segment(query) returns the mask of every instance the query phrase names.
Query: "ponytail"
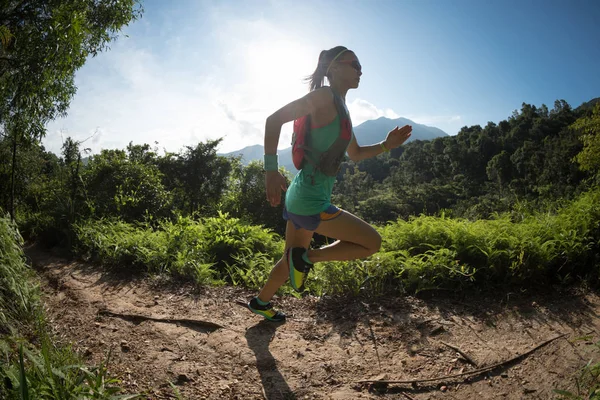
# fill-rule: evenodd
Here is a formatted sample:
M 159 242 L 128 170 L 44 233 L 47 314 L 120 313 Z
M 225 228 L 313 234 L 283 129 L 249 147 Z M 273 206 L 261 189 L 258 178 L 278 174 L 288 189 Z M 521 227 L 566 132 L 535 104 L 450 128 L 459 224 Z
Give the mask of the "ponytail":
M 309 84 L 310 91 L 323 87 L 325 76 L 330 80 L 329 72 L 329 68 L 332 62 L 341 55 L 344 51 L 349 51 L 346 47 L 342 46 L 338 46 L 328 50 L 324 50 L 320 53 L 317 66 L 314 72 L 305 79 Z

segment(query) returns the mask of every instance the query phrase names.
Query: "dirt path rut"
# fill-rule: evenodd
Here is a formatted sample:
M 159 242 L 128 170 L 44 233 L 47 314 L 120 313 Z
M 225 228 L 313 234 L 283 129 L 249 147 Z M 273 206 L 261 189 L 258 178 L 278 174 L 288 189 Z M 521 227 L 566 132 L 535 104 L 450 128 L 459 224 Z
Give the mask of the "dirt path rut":
M 91 363 L 100 363 L 112 347 L 112 359 L 109 370 L 118 377 L 129 392 L 146 393 L 149 399 L 175 398 L 174 386 L 184 399 L 546 399 L 554 397 L 553 388 L 573 388 L 578 369 L 591 359 L 598 360 L 600 353 L 592 344 L 598 341 L 600 299 L 595 293 L 526 294 L 506 293 L 461 297 L 454 295 L 424 299 L 400 297 L 365 303 L 352 299 L 283 298 L 275 301 L 290 316 L 285 324 L 271 324 L 234 303 L 237 298 L 249 298 L 250 292 L 231 287 L 211 288 L 193 291 L 190 287 L 134 278 L 127 272 L 111 273 L 90 265 L 68 261 L 31 248 L 28 254 L 40 277 L 51 326 L 61 341 L 72 344 Z M 561 334 L 565 336 L 512 363 L 474 377 L 450 379 L 416 385 L 375 385 L 357 382 L 367 379 L 414 380 L 459 374 L 504 361 L 523 353 L 544 341 Z M 475 365 L 470 363 L 448 344 L 461 350 Z

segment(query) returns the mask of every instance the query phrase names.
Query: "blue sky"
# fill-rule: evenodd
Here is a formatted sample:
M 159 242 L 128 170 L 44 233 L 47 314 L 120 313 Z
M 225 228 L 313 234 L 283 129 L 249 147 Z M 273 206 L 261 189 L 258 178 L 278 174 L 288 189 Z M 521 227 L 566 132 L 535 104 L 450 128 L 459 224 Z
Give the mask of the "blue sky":
M 510 0 L 360 0 L 326 1 L 251 0 L 245 1 L 145 0 L 143 17 L 129 26 L 108 51 L 88 61 L 76 74 L 77 93 L 72 101 L 68 116 L 49 123 L 44 144 L 48 150 L 59 152 L 63 138 L 71 136 L 96 152 L 103 148 L 124 148 L 129 142 L 150 144 L 172 152 L 208 139 L 224 138 L 219 151 L 226 152 L 263 142 L 264 121 L 271 112 L 308 92 L 302 79 L 315 69 L 319 51 L 343 44 L 356 52 L 364 68 L 360 87 L 348 93 L 347 102 L 355 125 L 382 116 L 403 117 L 456 134 L 462 127 L 507 119 L 523 102 L 552 108 L 555 100 L 564 99 L 574 107 L 600 95 L 600 45 L 600 1 Z M 278 148 L 289 147 L 291 124 L 284 125 Z

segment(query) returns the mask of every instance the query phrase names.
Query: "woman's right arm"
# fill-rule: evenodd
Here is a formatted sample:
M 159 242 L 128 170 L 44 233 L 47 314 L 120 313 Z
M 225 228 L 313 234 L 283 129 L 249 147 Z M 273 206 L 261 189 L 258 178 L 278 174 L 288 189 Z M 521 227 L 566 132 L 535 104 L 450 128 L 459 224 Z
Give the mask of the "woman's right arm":
M 277 154 L 277 148 L 282 126 L 287 123 L 306 115 L 315 113 L 315 111 L 331 103 L 332 103 L 332 96 L 330 91 L 325 88 L 320 88 L 309 93 L 301 98 L 293 101 L 278 110 L 267 118 L 265 127 L 264 150 L 265 154 Z
M 313 91 L 302 97 L 289 103 L 278 110 L 267 118 L 265 127 L 264 150 L 265 156 L 276 156 L 282 126 L 286 123 L 306 115 L 315 113 L 315 111 L 332 103 L 332 97 L 331 93 L 328 89 L 322 88 Z M 267 201 L 273 206 L 277 206 L 281 200 L 281 190 L 287 190 L 286 178 L 277 170 L 267 170 L 265 180 Z

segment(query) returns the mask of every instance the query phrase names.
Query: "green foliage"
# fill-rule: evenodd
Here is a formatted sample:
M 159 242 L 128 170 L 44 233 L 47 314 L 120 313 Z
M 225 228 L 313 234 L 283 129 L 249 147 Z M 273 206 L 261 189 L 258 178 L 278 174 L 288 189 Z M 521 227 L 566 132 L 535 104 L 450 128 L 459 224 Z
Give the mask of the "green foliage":
M 170 194 L 164 187 L 162 183 L 163 176 L 157 166 L 129 159 L 124 151 L 116 150 L 104 150 L 98 155 L 91 157 L 82 175 L 87 197 L 87 205 L 92 215 L 99 217 L 111 217 L 118 216 L 129 222 L 142 220 L 148 215 L 154 218 L 168 216 L 172 199 Z
M 596 400 L 600 399 L 600 362 L 593 362 L 593 359 L 590 359 L 583 368 L 582 367 L 575 378 L 577 393 L 567 390 L 554 389 L 554 393 L 560 395 L 560 399 L 589 400 Z M 591 336 L 583 336 L 585 337 L 576 338 L 575 341 L 590 340 Z M 596 342 L 593 347 L 600 349 L 600 342 Z
M 207 217 L 197 221 L 187 217 L 179 217 L 176 222 L 162 221 L 154 228 L 148 224 L 131 224 L 118 220 L 89 220 L 76 224 L 75 231 L 77 238 L 77 252 L 106 266 L 131 265 L 152 273 L 168 273 L 177 277 L 193 279 L 197 284 L 218 284 L 223 281 L 232 282 L 233 279 L 255 285 L 258 279 L 246 277 L 246 271 L 259 265 L 264 270 L 273 264 L 273 260 L 283 250 L 281 241 L 277 236 L 265 229 L 245 223 L 238 219 L 219 213 L 218 217 Z M 233 267 L 241 270 L 234 276 L 230 276 Z M 247 262 L 252 256 L 253 262 Z
M 553 212 L 515 213 L 498 214 L 494 219 L 470 221 L 462 218 L 448 218 L 442 213 L 439 217 L 423 215 L 411 218 L 407 221 L 399 220 L 378 228 L 383 238 L 382 250 L 368 259 L 348 262 L 327 262 L 317 264 L 307 284 L 308 288 L 318 294 L 358 294 L 381 295 L 389 292 L 404 293 L 416 293 L 423 290 L 438 289 L 461 290 L 476 286 L 480 288 L 504 285 L 527 287 L 533 284 L 540 285 L 558 282 L 569 283 L 579 278 L 595 282 L 600 274 L 598 267 L 598 251 L 600 247 L 600 190 L 594 189 L 581 195 L 578 199 Z
M 4 359 L 9 361 L 4 365 L 0 364 L 0 377 L 4 383 L 3 387 L 0 386 L 0 393 L 6 399 L 54 399 L 58 400 L 69 399 L 92 399 L 121 400 L 139 398 L 139 395 L 116 395 L 121 391 L 118 380 L 108 375 L 107 366 L 110 360 L 110 351 L 106 360 L 96 367 L 83 366 L 80 360 L 70 348 L 56 349 L 45 337 L 39 350 L 10 338 L 0 341 L 0 353 Z M 15 349 L 18 345 L 19 350 L 17 359 Z
M 283 235 L 285 231 L 286 224 L 282 217 L 284 200 L 278 207 L 272 207 L 265 199 L 265 176 L 262 162 L 252 162 L 244 167 L 238 159 L 231 159 L 232 167 L 232 171 L 230 175 L 227 189 L 223 199 L 222 209 L 233 216 L 244 220 L 254 225 L 261 225 Z M 281 167 L 281 171 L 285 176 L 286 172 L 285 169 Z
M 600 103 L 597 103 L 595 106 L 591 115 L 582 118 L 573 124 L 572 128 L 581 133 L 581 140 L 583 143 L 583 149 L 575 158 L 576 162 L 580 165 L 581 169 L 587 171 L 591 171 L 596 174 L 598 174 L 600 170 Z
M 534 202 L 572 198 L 585 189 L 587 179 L 593 171 L 579 169 L 572 161 L 582 149 L 582 142 L 579 138 L 580 132 L 598 128 L 595 119 L 583 108 L 574 110 L 564 101 L 557 101 L 551 111 L 544 104 L 540 108 L 525 103 L 506 120 L 481 126 L 463 127 L 457 135 L 444 137 L 429 141 L 413 141 L 389 153 L 357 163 L 349 162 L 343 164 L 333 194 L 334 201 L 344 208 L 372 222 L 384 222 L 383 217 L 390 221 L 396 215 L 404 220 L 416 214 L 436 215 L 443 210 L 453 209 L 453 215 L 471 218 L 489 218 L 493 211 L 509 211 L 515 201 Z M 592 150 L 595 136 L 591 134 L 582 136 L 583 143 Z M 387 202 L 373 201 L 373 197 L 398 200 L 396 207 Z M 376 210 L 377 203 L 392 209 L 391 213 Z M 600 153 L 591 151 L 582 153 L 581 157 Z M 570 127 L 579 118 L 588 118 L 574 124 L 575 130 Z
M 27 280 L 32 274 L 26 265 L 21 248 L 23 241 L 15 223 L 11 222 L 8 216 L 0 217 L 0 334 L 7 332 L 8 327 L 30 320 L 38 305 L 37 301 L 39 296 L 38 289 L 30 285 Z
M 94 56 L 105 49 L 116 37 L 121 28 L 140 16 L 141 10 L 137 8 L 135 0 L 121 0 L 108 3 L 83 0 L 60 2 L 47 0 L 39 1 L 10 1 L 3 2 L 0 18 L 3 45 L 1 49 L 2 60 L 0 64 L 0 126 L 21 142 L 26 142 L 43 136 L 45 123 L 65 113 L 76 89 L 74 85 L 74 74 L 85 62 L 88 56 Z
M 394 222 L 378 228 L 383 238 L 382 251 L 367 259 L 344 262 L 318 262 L 306 286 L 315 294 L 360 294 L 379 295 L 390 292 L 413 293 L 430 289 L 465 289 L 476 285 L 480 288 L 501 285 L 526 287 L 532 284 L 569 283 L 576 279 L 598 280 L 600 271 L 597 267 L 600 238 L 600 190 L 594 188 L 555 211 L 529 213 L 525 211 L 497 214 L 493 219 L 472 221 L 462 218 L 448 218 L 443 213 L 438 217 L 424 215 Z M 175 222 L 161 222 L 155 229 L 147 224 L 132 225 L 121 221 L 91 220 L 77 226 L 79 249 L 105 265 L 133 265 L 151 272 L 166 272 L 180 277 L 191 278 L 199 284 L 218 284 L 225 282 L 257 289 L 265 282 L 275 262 L 283 253 L 283 243 L 278 236 L 261 227 L 248 224 L 220 213 L 218 217 L 206 217 L 198 221 L 181 217 Z
M 422 215 L 406 221 L 401 220 L 391 223 L 382 229 L 383 251 L 407 251 L 409 256 L 398 273 L 410 291 L 431 287 L 458 288 L 475 283 L 479 285 L 503 283 L 525 285 L 529 282 L 546 283 L 556 278 L 569 279 L 579 276 L 597 279 L 599 271 L 594 267 L 600 235 L 600 190 L 592 190 L 556 213 L 538 213 L 523 217 L 518 221 L 511 220 L 510 214 L 498 215 L 495 219 L 472 221 Z
M 1 217 L 0 222 L 0 399 L 72 399 L 76 398 L 101 399 L 134 398 L 135 396 L 118 397 L 114 395 L 119 392 L 118 381 L 108 376 L 106 364 L 102 364 L 98 367 L 86 367 L 70 348 L 60 348 L 52 344 L 48 328 L 45 323 L 42 308 L 39 301 L 39 289 L 30 282 L 33 277 L 25 263 L 22 248 L 23 241 L 14 223 L 7 217 Z M 18 336 L 26 335 L 28 340 Z
M 203 210 L 215 210 L 220 201 L 225 190 L 228 177 L 231 170 L 231 165 L 227 159 L 216 154 L 216 149 L 222 139 L 218 140 L 209 140 L 205 143 L 200 142 L 194 147 L 186 146 L 184 152 L 178 156 L 179 172 L 179 179 L 182 191 L 185 195 L 183 202 L 180 206 L 182 210 L 187 209 L 190 214 Z

